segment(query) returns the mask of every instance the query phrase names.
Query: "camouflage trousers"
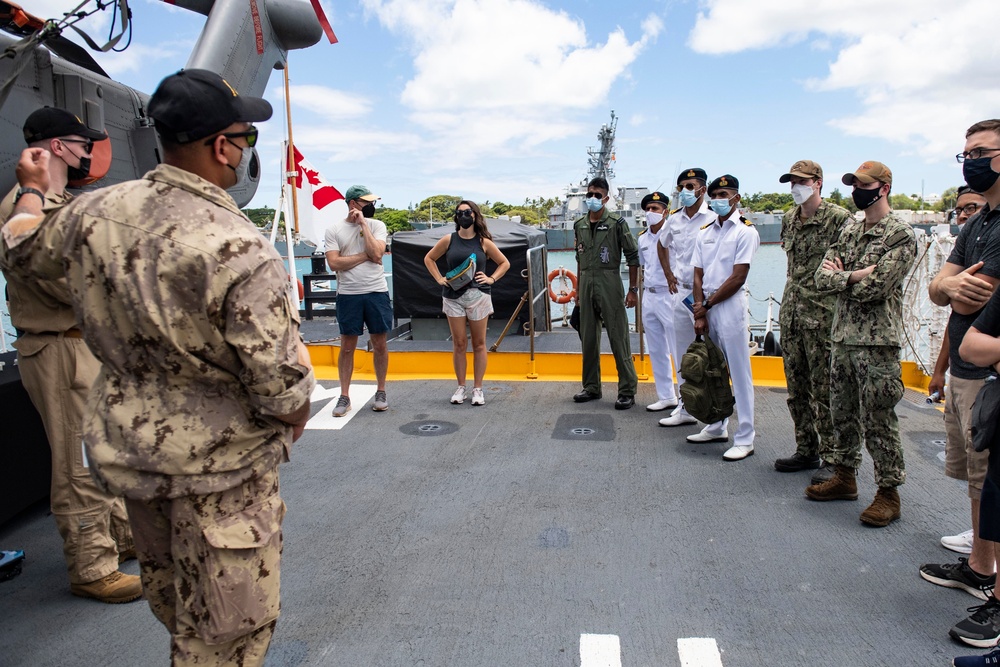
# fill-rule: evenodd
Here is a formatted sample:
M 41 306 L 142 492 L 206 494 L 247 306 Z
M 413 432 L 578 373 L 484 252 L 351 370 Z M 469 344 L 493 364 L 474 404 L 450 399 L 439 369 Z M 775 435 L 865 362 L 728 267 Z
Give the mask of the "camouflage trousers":
M 782 353 L 788 392 L 787 403 L 795 431 L 796 453 L 807 458 L 820 457 L 827 461 L 826 451 L 835 438 L 830 408 L 830 379 L 831 345 L 828 329 L 782 328 Z
M 903 395 L 898 346 L 856 346 L 839 344 L 834 342 L 831 353 L 831 412 L 836 435 L 827 455 L 828 462 L 857 469 L 861 462 L 861 446 L 862 440 L 873 460 L 876 483 L 880 488 L 900 486 L 905 480 L 905 470 L 897 417 L 894 408 Z
M 223 492 L 164 500 L 126 500 L 138 554 L 144 594 L 153 613 L 171 633 L 171 664 L 175 666 L 198 665 L 252 667 L 263 665 L 279 612 L 281 528 L 285 507 L 279 493 L 277 468 L 260 477 Z
M 63 554 L 71 584 L 82 584 L 99 580 L 118 570 L 119 553 L 133 549 L 133 540 L 123 500 L 102 490 L 92 479 L 83 451 L 82 424 L 90 388 L 100 369 L 100 364 L 82 339 L 55 335 L 24 334 L 16 343 L 19 351 L 18 362 L 23 384 L 42 420 L 51 451 L 50 508 L 63 541 Z

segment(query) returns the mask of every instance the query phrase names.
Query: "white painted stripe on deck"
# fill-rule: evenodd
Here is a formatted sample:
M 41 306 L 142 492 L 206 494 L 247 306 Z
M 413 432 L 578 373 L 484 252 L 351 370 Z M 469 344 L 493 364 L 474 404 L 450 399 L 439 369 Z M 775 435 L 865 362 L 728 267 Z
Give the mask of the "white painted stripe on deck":
M 677 642 L 679 655 L 682 667 L 722 667 L 721 656 L 714 638 L 678 638 Z
M 351 410 L 343 417 L 333 417 L 332 410 L 336 403 L 335 399 L 340 397 L 340 386 L 326 389 L 317 384 L 310 399 L 317 402 L 323 400 L 330 399 L 327 404 L 321 407 L 319 412 L 309 420 L 306 426 L 306 430 L 339 430 L 345 427 L 361 409 L 371 409 L 369 403 L 376 391 L 376 385 L 364 385 L 352 384 L 349 391 L 349 395 L 351 402 Z
M 621 667 L 621 655 L 620 640 L 617 635 L 601 634 L 582 634 L 580 640 L 580 649 L 581 667 Z

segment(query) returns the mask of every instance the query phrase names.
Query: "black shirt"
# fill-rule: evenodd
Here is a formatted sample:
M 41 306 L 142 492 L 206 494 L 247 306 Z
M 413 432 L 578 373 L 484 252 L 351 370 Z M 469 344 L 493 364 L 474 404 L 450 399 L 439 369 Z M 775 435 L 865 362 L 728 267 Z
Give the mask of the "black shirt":
M 980 261 L 984 262 L 983 266 L 976 274 L 1000 279 L 1000 208 L 991 210 L 987 204 L 980 212 L 965 223 L 958 235 L 954 249 L 946 261 L 967 268 Z M 970 315 L 963 315 L 953 311 L 948 322 L 950 371 L 953 376 L 964 379 L 983 379 L 991 373 L 991 368 L 981 368 L 962 360 L 957 352 L 966 333 L 986 307 Z

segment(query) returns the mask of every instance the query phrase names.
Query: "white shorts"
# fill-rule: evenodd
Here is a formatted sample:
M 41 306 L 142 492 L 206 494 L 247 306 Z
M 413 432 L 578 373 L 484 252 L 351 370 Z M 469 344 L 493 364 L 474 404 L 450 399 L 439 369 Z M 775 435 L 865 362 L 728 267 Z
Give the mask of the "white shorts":
M 494 311 L 490 294 L 486 294 L 475 288 L 469 288 L 457 299 L 443 298 L 443 313 L 449 317 L 465 317 L 471 321 L 478 321 L 489 317 Z

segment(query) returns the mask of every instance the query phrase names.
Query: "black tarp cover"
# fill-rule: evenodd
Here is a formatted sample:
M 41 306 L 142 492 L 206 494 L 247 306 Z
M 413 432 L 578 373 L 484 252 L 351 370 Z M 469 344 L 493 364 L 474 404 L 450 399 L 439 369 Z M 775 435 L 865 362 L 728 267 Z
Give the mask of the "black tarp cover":
M 455 231 L 455 224 L 422 230 L 395 233 L 391 239 L 394 316 L 398 319 L 429 318 L 443 318 L 441 289 L 428 272 L 424 264 L 424 257 L 439 239 Z M 487 225 L 495 243 L 511 264 L 509 272 L 491 288 L 495 319 L 506 321 L 511 317 L 527 287 L 527 282 L 520 274 L 527 266 L 526 252 L 529 248 L 546 245 L 545 233 L 533 227 L 505 220 L 489 219 Z M 488 276 L 495 268 L 495 263 L 488 261 L 485 271 Z M 527 306 L 518 318 L 527 322 Z M 447 273 L 442 261 L 438 263 L 442 274 Z M 544 328 L 540 320 L 535 327 Z

